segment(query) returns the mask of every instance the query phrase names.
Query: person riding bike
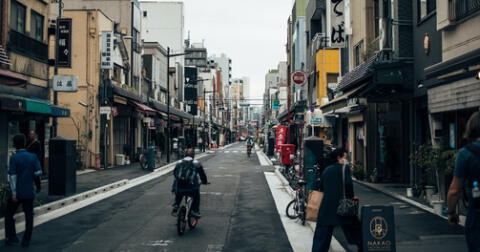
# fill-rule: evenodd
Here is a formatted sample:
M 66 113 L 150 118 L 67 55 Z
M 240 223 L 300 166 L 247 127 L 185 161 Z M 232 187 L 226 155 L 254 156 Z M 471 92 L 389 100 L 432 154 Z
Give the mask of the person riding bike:
M 175 194 L 175 202 L 173 206 L 172 214 L 175 215 L 177 214 L 179 206 L 184 196 L 189 195 L 193 198 L 192 205 L 191 215 L 199 218 L 201 217 L 200 210 L 200 180 L 202 184 L 208 184 L 207 177 L 202 165 L 199 161 L 194 159 L 194 149 L 189 147 L 186 151 L 186 157 L 178 162 L 175 167 L 174 172 L 174 182 L 172 186 L 172 190 Z
M 253 147 L 254 143 L 254 141 L 252 137 L 248 136 L 246 140 L 247 147 Z

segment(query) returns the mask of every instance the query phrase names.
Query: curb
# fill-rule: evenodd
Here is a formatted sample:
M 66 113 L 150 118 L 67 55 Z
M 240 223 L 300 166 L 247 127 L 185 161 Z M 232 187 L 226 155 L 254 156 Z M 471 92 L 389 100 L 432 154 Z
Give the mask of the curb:
M 434 209 L 423 204 L 419 203 L 404 196 L 400 194 L 389 191 L 384 189 L 377 185 L 361 181 L 354 179 L 354 182 L 387 195 L 411 205 L 433 214 L 446 220 L 448 220 L 448 217 L 442 215 L 438 215 L 434 210 Z M 462 221 L 458 224 L 462 226 L 466 225 Z M 461 216 L 460 216 L 463 220 L 465 218 Z
M 161 173 L 167 170 L 171 169 L 175 166 L 177 162 L 173 162 L 164 166 L 157 168 L 151 173 L 132 179 L 125 179 L 106 185 L 59 200 L 39 206 L 34 208 L 34 227 L 35 225 L 35 219 L 73 205 L 88 200 L 92 200 L 93 197 L 101 196 L 109 192 L 113 193 L 106 198 L 110 197 L 116 194 L 116 193 L 111 192 L 117 189 L 122 191 L 116 192 L 118 193 L 147 182 L 169 173 L 170 171 L 166 173 Z M 24 219 L 24 212 L 19 212 L 14 217 L 18 225 L 23 223 Z M 4 233 L 4 218 L 0 218 L 0 233 Z M 208 156 L 208 154 L 198 154 L 198 159 Z M 0 241 L 5 237 L 0 236 Z M 19 228 L 16 232 L 22 232 Z M 99 201 L 95 201 L 94 203 Z

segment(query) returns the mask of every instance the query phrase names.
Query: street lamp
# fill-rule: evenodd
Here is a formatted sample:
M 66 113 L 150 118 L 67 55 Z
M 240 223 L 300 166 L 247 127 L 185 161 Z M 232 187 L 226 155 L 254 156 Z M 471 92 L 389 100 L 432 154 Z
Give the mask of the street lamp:
M 170 57 L 174 57 L 183 56 L 191 53 L 189 52 L 174 54 L 170 54 L 170 47 L 167 47 L 167 118 L 167 163 L 170 163 L 170 158 L 171 144 L 170 137 L 171 139 L 170 130 L 171 125 L 170 120 L 170 80 L 169 76 L 170 72 L 169 73 L 170 61 Z

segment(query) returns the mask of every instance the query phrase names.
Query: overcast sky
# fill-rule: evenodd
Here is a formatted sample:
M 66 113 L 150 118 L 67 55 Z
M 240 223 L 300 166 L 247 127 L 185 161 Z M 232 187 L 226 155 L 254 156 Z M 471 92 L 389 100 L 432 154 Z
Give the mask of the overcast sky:
M 286 61 L 286 54 L 285 47 L 287 35 L 287 20 L 292 8 L 292 0 L 182 0 L 185 4 L 185 39 L 190 30 L 192 42 L 201 42 L 204 38 L 209 55 L 225 53 L 232 59 L 232 78 L 244 76 L 250 77 L 251 84 L 250 95 L 256 98 L 261 98 L 264 90 L 264 77 L 268 70 L 276 67 L 279 61 Z

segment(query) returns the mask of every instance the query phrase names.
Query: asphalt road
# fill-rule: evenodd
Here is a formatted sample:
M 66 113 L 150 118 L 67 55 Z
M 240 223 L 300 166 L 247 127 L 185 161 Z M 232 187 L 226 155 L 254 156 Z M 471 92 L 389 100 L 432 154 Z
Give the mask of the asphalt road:
M 172 175 L 164 176 L 128 190 L 82 209 L 39 226 L 35 228 L 29 250 L 34 251 L 189 251 L 286 251 L 292 250 L 276 210 L 275 205 L 263 173 L 266 168 L 261 166 L 255 153 L 249 160 L 244 152 L 245 148 L 244 144 L 236 144 L 224 151 L 215 153 L 202 160 L 211 184 L 201 188 L 201 211 L 203 216 L 197 228 L 181 237 L 177 236 L 175 223 L 176 219 L 170 215 L 173 198 L 171 193 Z M 20 247 L 2 247 L 0 251 L 26 251 Z

